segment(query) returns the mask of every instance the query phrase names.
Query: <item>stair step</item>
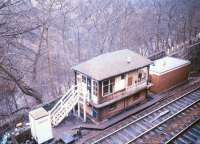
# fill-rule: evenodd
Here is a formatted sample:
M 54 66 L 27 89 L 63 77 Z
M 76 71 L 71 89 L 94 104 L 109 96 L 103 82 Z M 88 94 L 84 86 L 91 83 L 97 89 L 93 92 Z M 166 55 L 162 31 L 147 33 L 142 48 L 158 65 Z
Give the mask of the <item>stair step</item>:
M 52 123 L 55 126 L 57 126 L 68 114 L 78 102 L 79 96 L 77 92 L 76 91 L 75 86 L 74 88 L 69 90 L 66 94 L 67 95 L 63 96 L 52 109 L 52 114 L 50 111 L 50 115 Z

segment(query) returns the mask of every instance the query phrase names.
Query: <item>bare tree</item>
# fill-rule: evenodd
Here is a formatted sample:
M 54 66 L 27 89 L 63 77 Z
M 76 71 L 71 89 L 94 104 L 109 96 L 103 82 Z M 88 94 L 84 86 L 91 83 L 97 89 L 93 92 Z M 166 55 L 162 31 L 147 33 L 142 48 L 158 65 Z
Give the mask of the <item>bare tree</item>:
M 37 100 L 38 104 L 42 102 L 41 98 L 41 94 L 27 85 L 25 81 L 23 79 L 24 75 L 23 74 L 19 69 L 19 59 L 17 59 L 17 55 L 16 51 L 18 51 L 18 54 L 28 59 L 26 54 L 19 53 L 25 50 L 24 49 L 20 47 L 18 47 L 21 36 L 27 34 L 41 26 L 36 23 L 38 22 L 32 21 L 31 25 L 30 22 L 30 16 L 22 9 L 26 6 L 23 0 L 13 1 L 8 0 L 4 1 L 1 1 L 0 4 L 1 22 L 0 31 L 0 36 L 1 38 L 0 43 L 1 51 L 2 51 L 0 59 L 1 59 L 0 64 L 1 78 L 9 80 L 14 82 L 18 87 L 21 91 L 27 95 L 34 97 Z M 33 52 L 29 49 L 26 50 L 31 53 Z

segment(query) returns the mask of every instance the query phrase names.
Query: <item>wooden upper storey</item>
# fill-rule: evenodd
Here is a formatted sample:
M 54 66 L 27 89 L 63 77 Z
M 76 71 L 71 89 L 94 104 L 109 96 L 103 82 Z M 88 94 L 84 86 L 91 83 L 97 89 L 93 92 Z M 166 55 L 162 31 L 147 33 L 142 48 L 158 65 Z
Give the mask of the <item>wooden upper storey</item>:
M 126 73 L 116 76 L 100 81 L 95 80 L 81 73 L 77 72 L 76 73 L 76 83 L 80 85 L 81 85 L 81 91 L 87 92 L 87 101 L 93 103 L 91 104 L 96 104 L 96 107 L 102 107 L 107 105 L 107 102 L 112 101 L 113 103 L 130 95 L 138 92 L 147 88 L 148 86 L 148 76 L 149 78 L 148 71 L 149 67 L 146 67 L 136 70 Z
M 149 66 L 151 63 L 151 61 L 129 50 L 120 50 L 120 51 L 104 54 L 104 56 L 98 56 L 98 60 L 102 62 L 98 62 L 97 59 L 92 59 L 86 62 L 74 67 L 73 68 L 75 72 L 75 83 L 81 85 L 81 89 L 82 93 L 87 93 L 87 101 L 92 104 L 96 107 L 102 107 L 107 105 L 112 102 L 118 101 L 130 95 L 138 92 L 145 89 L 148 85 Z

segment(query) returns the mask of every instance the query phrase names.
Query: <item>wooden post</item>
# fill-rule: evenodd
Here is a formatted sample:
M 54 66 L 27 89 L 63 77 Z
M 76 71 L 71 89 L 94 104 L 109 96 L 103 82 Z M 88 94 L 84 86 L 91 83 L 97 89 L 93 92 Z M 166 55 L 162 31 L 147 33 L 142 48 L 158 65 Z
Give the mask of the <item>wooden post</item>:
M 89 100 L 93 101 L 93 90 L 94 92 L 93 87 L 93 81 L 94 81 L 91 77 L 91 99 Z
M 85 123 L 86 121 L 86 98 L 87 94 L 88 93 L 84 94 L 84 98 L 83 109 L 84 121 Z
M 147 85 L 148 86 L 150 79 L 149 72 L 150 66 L 147 66 L 147 79 L 146 77 L 147 83 L 146 82 Z
M 78 103 L 78 117 L 80 117 L 80 100 Z
M 73 108 L 73 114 L 75 115 L 76 114 L 75 109 L 75 105 Z
M 102 88 L 101 86 L 101 92 L 102 90 L 101 95 L 102 97 L 103 95 L 103 80 L 101 83 Z

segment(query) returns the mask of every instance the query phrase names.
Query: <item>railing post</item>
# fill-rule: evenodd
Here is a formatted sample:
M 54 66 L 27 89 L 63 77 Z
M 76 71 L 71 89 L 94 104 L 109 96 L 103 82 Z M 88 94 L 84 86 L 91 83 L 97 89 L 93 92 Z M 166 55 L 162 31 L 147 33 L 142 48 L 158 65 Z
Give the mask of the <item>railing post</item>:
M 87 90 L 84 94 L 83 100 L 84 98 L 83 107 L 83 112 L 84 118 L 84 122 L 86 122 L 86 102 Z
M 75 85 L 73 91 L 74 99 L 75 99 L 77 95 L 76 90 L 77 92 Z M 73 108 L 73 114 L 75 115 L 76 114 L 75 109 L 76 104 Z
M 80 102 L 78 102 L 78 117 L 80 117 Z
M 49 115 L 51 116 L 51 121 L 54 126 L 58 125 L 64 117 L 68 116 L 68 112 L 72 110 L 73 110 L 74 116 L 76 113 L 75 106 L 78 105 L 78 117 L 81 117 L 80 111 L 81 113 L 81 108 L 80 104 L 83 104 L 83 119 L 85 123 L 86 121 L 86 97 L 87 92 L 84 92 L 83 95 L 83 99 L 80 99 L 80 88 L 77 84 L 77 86 L 72 86 L 72 88 L 63 96 L 62 97 L 53 108 L 49 111 Z M 65 115 L 63 115 L 61 116 L 56 118 L 55 116 L 61 112 Z M 62 109 L 58 111 L 57 112 L 57 108 Z M 64 101 L 64 100 L 66 100 L 65 104 Z
M 73 108 L 73 114 L 75 115 L 76 114 L 75 109 L 75 105 Z
M 78 97 L 78 104 L 77 102 L 78 108 L 78 116 L 80 119 L 80 85 L 77 85 L 76 88 L 77 93 L 76 93 Z

